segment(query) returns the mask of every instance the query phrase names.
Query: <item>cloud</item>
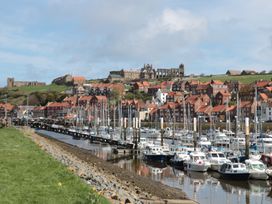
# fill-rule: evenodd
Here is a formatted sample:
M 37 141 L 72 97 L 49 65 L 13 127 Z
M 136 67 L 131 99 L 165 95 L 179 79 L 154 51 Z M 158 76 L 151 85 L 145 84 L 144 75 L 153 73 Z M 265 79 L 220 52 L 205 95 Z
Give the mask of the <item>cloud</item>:
M 181 0 L 166 1 L 160 0 L 118 0 L 114 1 L 102 0 L 56 0 L 40 1 L 28 0 L 24 1 L 6 2 L 0 10 L 0 68 L 2 72 L 5 66 L 11 68 L 1 73 L 11 72 L 20 77 L 27 78 L 27 74 L 31 69 L 36 71 L 28 77 L 33 80 L 37 78 L 50 82 L 52 78 L 62 74 L 69 73 L 84 75 L 88 78 L 105 77 L 111 69 L 132 68 L 139 68 L 145 63 L 151 63 L 158 67 L 168 67 L 177 66 L 181 63 L 185 63 L 185 73 L 196 73 L 202 72 L 211 73 L 223 73 L 230 67 L 250 67 L 255 65 L 259 70 L 272 64 L 272 50 L 271 41 L 272 31 L 271 18 L 272 0 L 248 0 L 245 4 L 244 0 L 228 0 L 204 2 L 200 0 L 191 1 Z M 0 79 L 5 80 L 3 74 Z

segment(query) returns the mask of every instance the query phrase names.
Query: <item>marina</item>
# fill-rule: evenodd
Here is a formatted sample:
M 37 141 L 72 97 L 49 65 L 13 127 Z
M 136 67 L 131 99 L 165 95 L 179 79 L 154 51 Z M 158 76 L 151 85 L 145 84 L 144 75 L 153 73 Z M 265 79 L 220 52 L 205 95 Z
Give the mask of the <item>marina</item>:
M 197 201 L 197 202 L 206 204 L 213 203 L 240 203 L 244 204 L 257 203 L 272 203 L 272 195 L 271 180 L 254 180 L 250 179 L 245 181 L 239 181 L 227 180 L 220 178 L 220 174 L 215 171 L 200 172 L 188 171 L 183 171 L 171 166 L 166 162 L 151 162 L 143 159 L 141 155 L 136 154 L 132 155 L 123 155 L 113 154 L 111 145 L 98 143 L 92 143 L 87 139 L 79 139 L 69 135 L 43 130 L 35 130 L 38 134 L 58 140 L 90 151 L 90 154 L 96 155 L 98 157 L 122 168 L 135 173 L 141 176 L 150 178 L 150 179 L 161 182 L 166 185 L 180 189 L 186 193 L 189 198 Z M 165 143 L 170 143 L 173 141 L 165 139 Z M 224 202 L 222 202 L 222 198 L 224 198 Z

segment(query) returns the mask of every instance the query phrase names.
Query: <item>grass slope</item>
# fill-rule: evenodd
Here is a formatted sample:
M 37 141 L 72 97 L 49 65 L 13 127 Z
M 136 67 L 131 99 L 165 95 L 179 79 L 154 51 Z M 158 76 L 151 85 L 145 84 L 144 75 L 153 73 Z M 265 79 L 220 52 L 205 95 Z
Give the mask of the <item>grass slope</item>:
M 67 168 L 41 150 L 29 139 L 23 136 L 18 130 L 9 128 L 11 129 L 0 129 L 0 203 L 54 203 L 58 204 L 65 203 L 109 203 L 106 199 L 98 196 L 91 188 L 77 177 L 68 171 Z
M 257 80 L 271 80 L 272 76 L 272 74 L 266 74 L 262 75 L 250 75 L 234 76 L 222 75 L 218 75 L 208 76 L 200 77 L 197 79 L 203 82 L 207 82 L 212 80 L 219 80 L 225 82 L 223 81 L 229 80 L 227 81 L 234 80 L 235 80 L 245 84 L 248 84 L 253 82 Z
M 47 97 L 45 96 L 55 93 L 60 93 L 60 95 L 66 90 L 67 90 L 72 87 L 69 87 L 61 85 L 60 85 L 50 84 L 52 85 L 38 86 L 26 86 L 10 88 L 9 89 L 5 88 L 0 89 L 0 102 L 4 102 L 7 94 L 8 98 L 8 102 L 13 104 L 16 105 L 21 105 L 26 104 L 26 99 L 28 95 L 37 94 L 43 94 L 43 97 Z M 40 104 L 30 104 L 33 105 L 42 105 Z
M 29 86 L 15 87 L 8 90 L 13 91 L 17 91 L 22 93 L 23 94 L 28 94 L 34 92 L 46 92 L 51 91 L 62 92 L 68 89 L 68 87 L 63 85 L 49 84 L 51 85 L 39 86 Z

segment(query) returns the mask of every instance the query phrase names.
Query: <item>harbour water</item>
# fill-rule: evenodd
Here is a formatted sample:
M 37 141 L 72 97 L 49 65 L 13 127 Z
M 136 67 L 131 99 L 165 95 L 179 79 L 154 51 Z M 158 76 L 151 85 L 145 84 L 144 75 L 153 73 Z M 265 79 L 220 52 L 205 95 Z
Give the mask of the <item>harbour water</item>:
M 140 158 L 140 156 L 127 156 L 117 159 L 117 156 L 112 153 L 111 147 L 107 145 L 90 143 L 90 140 L 75 139 L 71 136 L 42 130 L 39 130 L 39 133 L 56 139 L 63 142 L 77 146 L 81 148 L 89 150 L 91 154 L 93 154 L 105 160 L 107 160 L 120 167 L 127 170 L 154 180 L 159 181 L 166 185 L 181 189 L 186 193 L 189 198 L 197 201 L 202 204 L 211 204 L 215 203 L 226 204 L 272 204 L 272 181 L 263 181 L 253 180 L 236 182 L 232 182 L 219 179 L 218 173 L 214 172 L 199 173 L 195 172 L 183 172 L 165 164 L 147 163 Z

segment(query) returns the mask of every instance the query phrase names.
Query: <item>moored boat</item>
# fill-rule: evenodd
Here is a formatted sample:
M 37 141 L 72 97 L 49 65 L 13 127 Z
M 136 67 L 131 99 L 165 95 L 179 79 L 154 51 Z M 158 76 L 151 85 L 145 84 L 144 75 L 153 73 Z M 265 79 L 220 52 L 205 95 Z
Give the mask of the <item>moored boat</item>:
M 222 179 L 231 180 L 248 180 L 248 179 L 250 175 L 247 169 L 245 164 L 241 163 L 224 163 L 219 170 L 220 176 Z
M 268 176 L 266 172 L 266 168 L 264 164 L 260 161 L 249 159 L 244 161 L 246 162 L 245 163 L 248 170 L 250 174 L 249 178 L 251 179 L 266 180 L 268 179 Z
M 206 158 L 205 154 L 202 152 L 197 152 L 195 151 L 190 153 L 190 158 L 189 160 L 184 162 L 185 163 L 184 168 L 185 170 L 190 171 L 205 172 L 210 168 L 210 164 Z
M 216 171 L 218 171 L 223 164 L 226 163 L 231 163 L 231 161 L 225 157 L 225 156 L 222 152 L 216 151 L 212 151 L 207 154 L 208 160 L 210 162 L 211 166 L 211 170 Z

